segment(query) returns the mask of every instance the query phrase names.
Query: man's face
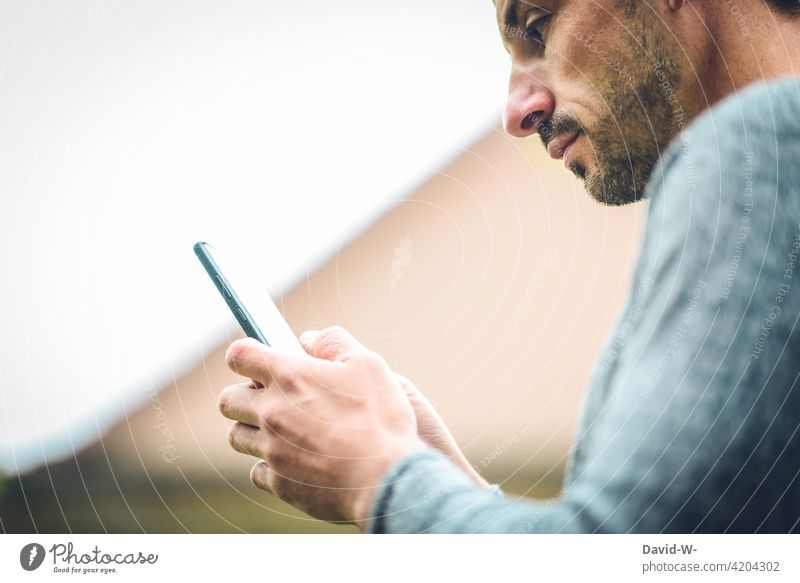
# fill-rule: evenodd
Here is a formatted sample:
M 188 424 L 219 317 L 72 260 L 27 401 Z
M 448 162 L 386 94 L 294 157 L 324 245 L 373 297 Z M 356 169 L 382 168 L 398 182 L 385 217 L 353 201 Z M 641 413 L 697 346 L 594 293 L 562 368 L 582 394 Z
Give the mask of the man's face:
M 507 132 L 519 138 L 538 133 L 551 156 L 561 159 L 571 171 L 584 181 L 588 193 L 599 202 L 612 205 L 623 205 L 644 197 L 646 184 L 665 146 L 686 120 L 676 97 L 680 83 L 680 67 L 672 56 L 675 50 L 666 37 L 660 16 L 646 3 L 639 0 L 496 0 L 498 22 L 503 41 L 513 60 L 504 124 Z

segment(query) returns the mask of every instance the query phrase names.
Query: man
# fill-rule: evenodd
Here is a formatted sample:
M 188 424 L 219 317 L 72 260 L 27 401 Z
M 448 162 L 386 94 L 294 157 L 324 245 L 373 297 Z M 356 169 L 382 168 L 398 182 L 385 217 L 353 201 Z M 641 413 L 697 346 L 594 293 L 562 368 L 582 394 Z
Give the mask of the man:
M 473 471 L 437 415 L 411 383 L 395 375 L 383 360 L 338 327 L 301 336 L 308 358 L 281 354 L 248 340 L 234 342 L 228 352 L 228 366 L 254 381 L 224 389 L 219 401 L 223 414 L 237 422 L 229 434 L 232 448 L 262 459 L 252 470 L 251 479 L 258 486 L 323 520 L 352 522 L 368 532 L 800 532 L 800 272 L 800 77 L 800 11 L 794 1 L 730 0 L 496 0 L 500 34 L 513 62 L 504 128 L 521 139 L 538 134 L 553 157 L 563 159 L 597 201 L 615 206 L 649 198 L 646 234 L 627 303 L 594 368 L 560 499 L 546 504 L 506 498 Z

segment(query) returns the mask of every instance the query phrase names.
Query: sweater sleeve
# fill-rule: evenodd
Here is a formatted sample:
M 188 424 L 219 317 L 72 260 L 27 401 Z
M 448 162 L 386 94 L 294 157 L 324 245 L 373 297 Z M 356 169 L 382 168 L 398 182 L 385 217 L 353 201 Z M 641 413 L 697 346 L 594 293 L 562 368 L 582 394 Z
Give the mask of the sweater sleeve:
M 569 527 L 568 511 L 565 505 L 554 512 L 552 503 L 537 503 L 504 497 L 495 489 L 484 490 L 479 488 L 445 456 L 432 449 L 408 457 L 395 464 L 386 475 L 374 501 L 372 514 L 367 533 L 522 533 L 535 532 L 536 524 L 541 529 L 580 532 L 577 522 Z

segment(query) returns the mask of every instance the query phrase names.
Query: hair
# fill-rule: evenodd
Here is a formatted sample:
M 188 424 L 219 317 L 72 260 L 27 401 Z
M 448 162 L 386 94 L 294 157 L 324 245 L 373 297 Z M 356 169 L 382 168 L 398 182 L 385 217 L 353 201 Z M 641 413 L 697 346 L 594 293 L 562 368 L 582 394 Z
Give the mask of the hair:
M 791 17 L 800 17 L 800 0 L 757 0 L 760 2 L 764 2 L 770 7 L 774 9 L 780 14 Z M 615 0 L 615 4 L 624 8 L 630 16 L 635 14 L 637 6 L 641 0 Z
M 791 16 L 800 16 L 800 0 L 767 0 L 767 3 L 782 13 Z

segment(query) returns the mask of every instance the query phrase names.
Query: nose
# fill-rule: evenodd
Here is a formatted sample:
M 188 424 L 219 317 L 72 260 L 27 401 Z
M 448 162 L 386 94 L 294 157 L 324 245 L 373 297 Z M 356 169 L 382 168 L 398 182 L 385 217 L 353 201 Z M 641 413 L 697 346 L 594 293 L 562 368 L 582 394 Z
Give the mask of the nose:
M 507 133 L 518 138 L 522 138 L 537 133 L 540 123 L 551 118 L 555 110 L 555 96 L 546 86 L 534 77 L 530 71 L 526 71 L 520 68 L 514 68 L 511 73 L 509 84 L 509 92 L 504 117 L 504 128 Z

